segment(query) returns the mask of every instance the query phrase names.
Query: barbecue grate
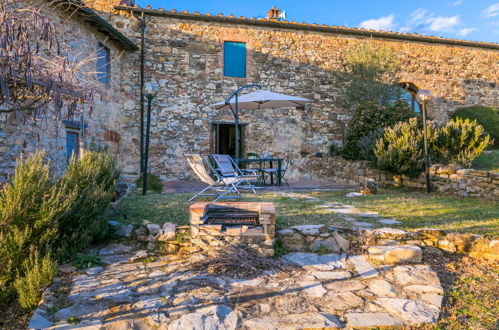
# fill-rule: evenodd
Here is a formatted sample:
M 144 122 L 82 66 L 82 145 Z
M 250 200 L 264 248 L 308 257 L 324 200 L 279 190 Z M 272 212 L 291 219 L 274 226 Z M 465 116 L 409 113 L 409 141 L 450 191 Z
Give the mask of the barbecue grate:
M 251 225 L 255 226 L 259 225 L 259 214 L 258 212 L 241 209 L 237 208 L 214 205 L 209 205 L 206 209 L 204 215 L 201 219 L 204 224 L 211 224 L 227 226 L 232 226 Z

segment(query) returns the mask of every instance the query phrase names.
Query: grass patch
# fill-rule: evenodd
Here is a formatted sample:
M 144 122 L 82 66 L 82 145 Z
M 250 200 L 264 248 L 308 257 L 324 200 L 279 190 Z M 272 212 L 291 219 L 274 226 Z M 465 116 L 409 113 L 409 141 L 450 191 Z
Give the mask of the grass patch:
M 492 149 L 484 151 L 479 157 L 477 157 L 473 163 L 473 168 L 481 170 L 491 171 L 497 173 L 499 173 L 499 149 Z
M 428 227 L 444 229 L 452 231 L 481 234 L 492 236 L 499 234 L 499 210 L 492 201 L 482 198 L 466 198 L 435 193 L 427 194 L 422 191 L 390 188 L 381 190 L 378 194 L 352 198 L 345 197 L 345 192 L 302 193 L 299 198 L 289 194 L 277 193 L 263 193 L 245 196 L 244 201 L 270 201 L 275 204 L 277 212 L 276 218 L 278 229 L 304 224 L 320 224 L 349 226 L 354 221 L 370 222 L 375 227 L 385 227 L 374 218 L 370 218 L 333 213 L 326 208 L 319 208 L 318 205 L 328 203 L 339 203 L 353 206 L 363 212 L 373 211 L 379 213 L 382 218 L 392 218 L 402 222 L 393 228 L 410 229 Z M 136 193 L 128 197 L 117 210 L 114 218 L 123 223 L 140 225 L 148 222 L 160 224 L 171 222 L 183 225 L 188 224 L 188 211 L 190 194 L 151 194 L 144 196 Z M 309 199 L 305 197 L 314 197 L 320 200 Z

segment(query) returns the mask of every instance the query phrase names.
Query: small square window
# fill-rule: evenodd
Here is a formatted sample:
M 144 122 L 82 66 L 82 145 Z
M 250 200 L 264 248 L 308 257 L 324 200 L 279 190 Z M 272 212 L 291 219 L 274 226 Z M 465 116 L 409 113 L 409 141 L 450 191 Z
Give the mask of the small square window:
M 224 76 L 231 77 L 246 78 L 246 44 L 238 42 L 224 42 Z
M 97 77 L 99 81 L 109 87 L 111 79 L 111 58 L 110 49 L 99 42 L 97 53 Z

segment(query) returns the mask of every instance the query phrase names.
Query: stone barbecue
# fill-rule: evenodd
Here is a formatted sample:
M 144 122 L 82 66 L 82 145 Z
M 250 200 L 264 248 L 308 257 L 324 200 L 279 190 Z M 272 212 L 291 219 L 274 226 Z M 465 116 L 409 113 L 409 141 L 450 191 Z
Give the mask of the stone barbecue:
M 191 244 L 196 247 L 207 249 L 215 247 L 223 246 L 223 244 L 230 244 L 247 246 L 263 256 L 273 256 L 274 251 L 273 248 L 275 233 L 275 208 L 273 203 L 257 202 L 237 202 L 209 203 L 199 202 L 191 205 L 189 213 L 190 219 L 190 226 Z

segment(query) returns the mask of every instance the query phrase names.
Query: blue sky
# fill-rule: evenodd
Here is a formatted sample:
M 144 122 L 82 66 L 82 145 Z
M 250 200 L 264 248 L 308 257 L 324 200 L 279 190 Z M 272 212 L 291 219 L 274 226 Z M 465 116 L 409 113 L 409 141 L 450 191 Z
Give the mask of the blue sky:
M 360 27 L 420 34 L 478 41 L 499 42 L 499 0 L 426 0 L 412 1 L 390 0 L 379 1 L 371 0 L 274 0 L 270 1 L 254 0 L 136 0 L 137 4 L 144 8 L 148 3 L 155 9 L 162 7 L 167 10 L 171 9 L 184 10 L 191 12 L 218 14 L 252 17 L 260 17 L 265 16 L 268 10 L 274 5 L 286 11 L 287 20 L 294 21 L 352 27 Z

